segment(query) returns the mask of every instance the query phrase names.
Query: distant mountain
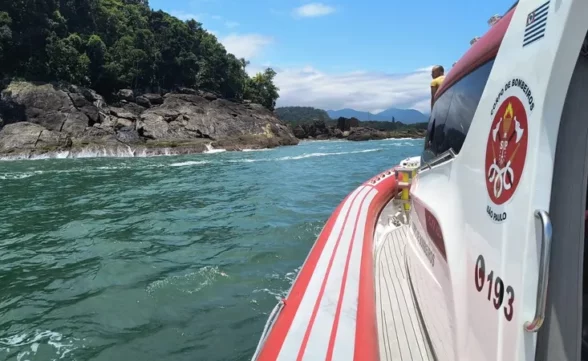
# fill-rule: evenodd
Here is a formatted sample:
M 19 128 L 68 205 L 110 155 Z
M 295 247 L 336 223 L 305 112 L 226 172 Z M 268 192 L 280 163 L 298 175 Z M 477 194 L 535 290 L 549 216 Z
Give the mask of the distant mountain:
M 389 108 L 375 115 L 384 119 L 381 120 L 391 120 L 393 116 L 396 121 L 400 121 L 406 124 L 411 124 L 424 122 L 428 122 L 428 116 L 414 109 L 407 109 Z
M 349 118 L 354 117 L 360 120 L 375 120 L 374 115 L 368 112 L 358 111 L 353 109 L 345 108 L 347 109 L 335 110 L 327 110 L 327 114 L 333 119 L 337 119 L 341 117 Z
M 354 117 L 360 120 L 365 121 L 371 120 L 374 121 L 391 121 L 393 117 L 395 121 L 399 121 L 405 124 L 410 124 L 426 122 L 428 121 L 428 116 L 414 109 L 407 109 L 389 108 L 379 113 L 373 114 L 369 112 L 359 111 L 347 108 L 346 109 L 336 110 L 328 110 L 327 113 L 331 118 L 336 119 L 340 117 L 345 117 L 347 118 Z

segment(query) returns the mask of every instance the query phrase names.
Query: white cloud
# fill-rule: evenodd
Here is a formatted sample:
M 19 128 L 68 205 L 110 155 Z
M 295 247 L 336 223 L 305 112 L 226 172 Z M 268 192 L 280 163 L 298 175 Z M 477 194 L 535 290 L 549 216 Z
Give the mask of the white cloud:
M 273 42 L 273 38 L 258 34 L 231 34 L 220 39 L 221 42 L 225 47 L 228 52 L 233 54 L 239 58 L 251 59 L 258 55 L 266 46 Z
M 311 106 L 327 110 L 336 110 L 346 108 L 350 108 L 362 111 L 378 112 L 391 107 L 410 108 L 429 113 L 430 101 L 430 67 L 422 68 L 406 74 L 394 74 L 360 71 L 341 73 L 326 73 L 309 66 L 302 68 L 281 69 L 277 67 L 272 67 L 277 73 L 275 80 L 276 85 L 280 88 L 278 106 Z M 252 65 L 247 68 L 249 75 L 263 70 L 267 66 L 256 66 Z
M 190 13 L 188 13 L 184 11 L 170 11 L 170 14 L 180 19 L 181 20 L 185 21 L 193 19 L 197 21 L 200 16 L 201 15 Z
M 211 18 L 217 20 L 221 20 L 222 18 L 221 16 L 217 15 L 212 15 Z
M 233 21 L 227 21 L 226 23 L 225 21 L 225 26 L 229 28 L 233 28 L 238 26 L 241 25 L 237 22 Z
M 313 17 L 324 16 L 335 12 L 335 8 L 321 3 L 310 3 L 297 8 L 294 10 L 294 14 L 301 17 Z

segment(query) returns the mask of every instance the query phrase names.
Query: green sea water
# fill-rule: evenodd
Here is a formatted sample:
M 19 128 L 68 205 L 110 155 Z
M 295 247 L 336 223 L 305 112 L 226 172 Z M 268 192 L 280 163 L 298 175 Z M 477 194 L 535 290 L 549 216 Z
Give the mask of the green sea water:
M 420 154 L 424 141 L 401 139 L 363 142 L 333 141 L 302 142 L 299 146 L 248 152 L 223 152 L 185 156 L 167 156 L 148 158 L 101 158 L 13 161 L 0 161 L 0 360 L 151 360 L 250 361 L 268 315 L 279 297 L 285 296 L 303 261 L 330 214 L 346 195 L 370 177 L 395 165 L 404 158 Z

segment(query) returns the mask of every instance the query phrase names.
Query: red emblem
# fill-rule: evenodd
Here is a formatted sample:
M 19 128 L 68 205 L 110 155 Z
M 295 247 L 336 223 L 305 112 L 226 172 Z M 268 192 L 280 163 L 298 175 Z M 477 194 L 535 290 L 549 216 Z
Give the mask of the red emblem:
M 518 185 L 524 168 L 526 158 L 528 133 L 527 113 L 522 103 L 516 96 L 511 96 L 505 99 L 497 111 L 493 120 L 487 143 L 485 166 L 486 185 L 489 196 L 493 203 L 500 205 L 510 200 Z

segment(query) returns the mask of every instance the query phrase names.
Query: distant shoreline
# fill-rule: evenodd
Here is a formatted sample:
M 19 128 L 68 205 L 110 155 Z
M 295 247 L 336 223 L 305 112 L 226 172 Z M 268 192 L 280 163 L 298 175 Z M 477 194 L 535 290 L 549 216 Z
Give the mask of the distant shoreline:
M 208 143 L 193 144 L 190 146 L 186 145 L 178 147 L 141 147 L 126 149 L 98 148 L 92 147 L 61 151 L 50 151 L 40 154 L 28 154 L 24 153 L 8 154 L 0 154 L 0 162 L 5 162 L 25 160 L 69 159 L 121 158 L 145 158 L 167 156 L 173 156 L 203 154 L 211 154 L 229 152 L 243 152 L 264 151 L 282 147 L 261 147 L 253 145 L 249 147 L 245 146 L 234 146 L 226 148 L 216 148 L 211 144 L 215 144 L 208 141 Z M 332 138 L 330 139 L 306 139 L 300 140 L 299 144 L 304 143 L 337 142 L 357 142 L 352 140 Z M 406 137 L 402 138 L 395 138 L 377 139 L 381 141 L 386 140 L 406 140 L 425 139 L 414 137 Z M 289 147 L 292 145 L 286 145 L 283 147 Z
M 338 138 L 332 137 L 334 138 L 320 139 L 311 139 L 307 138 L 303 139 L 300 139 L 300 143 L 305 142 L 321 142 L 336 141 L 357 142 L 373 141 L 382 140 L 406 140 L 425 139 L 425 136 L 417 136 L 413 137 L 392 137 L 379 139 L 357 140 L 351 140 L 344 138 Z
M 8 159 L 77 158 L 100 156 L 126 157 L 205 153 L 215 149 L 233 150 L 271 148 L 286 145 L 296 145 L 299 141 L 288 126 L 277 118 L 269 109 L 255 103 L 230 101 L 207 92 L 184 88 L 178 91 L 162 94 L 149 94 L 137 95 L 131 90 L 124 91 L 119 100 L 109 104 L 98 94 L 92 90 L 70 85 L 13 81 L 3 90 L 0 102 L 0 158 Z

